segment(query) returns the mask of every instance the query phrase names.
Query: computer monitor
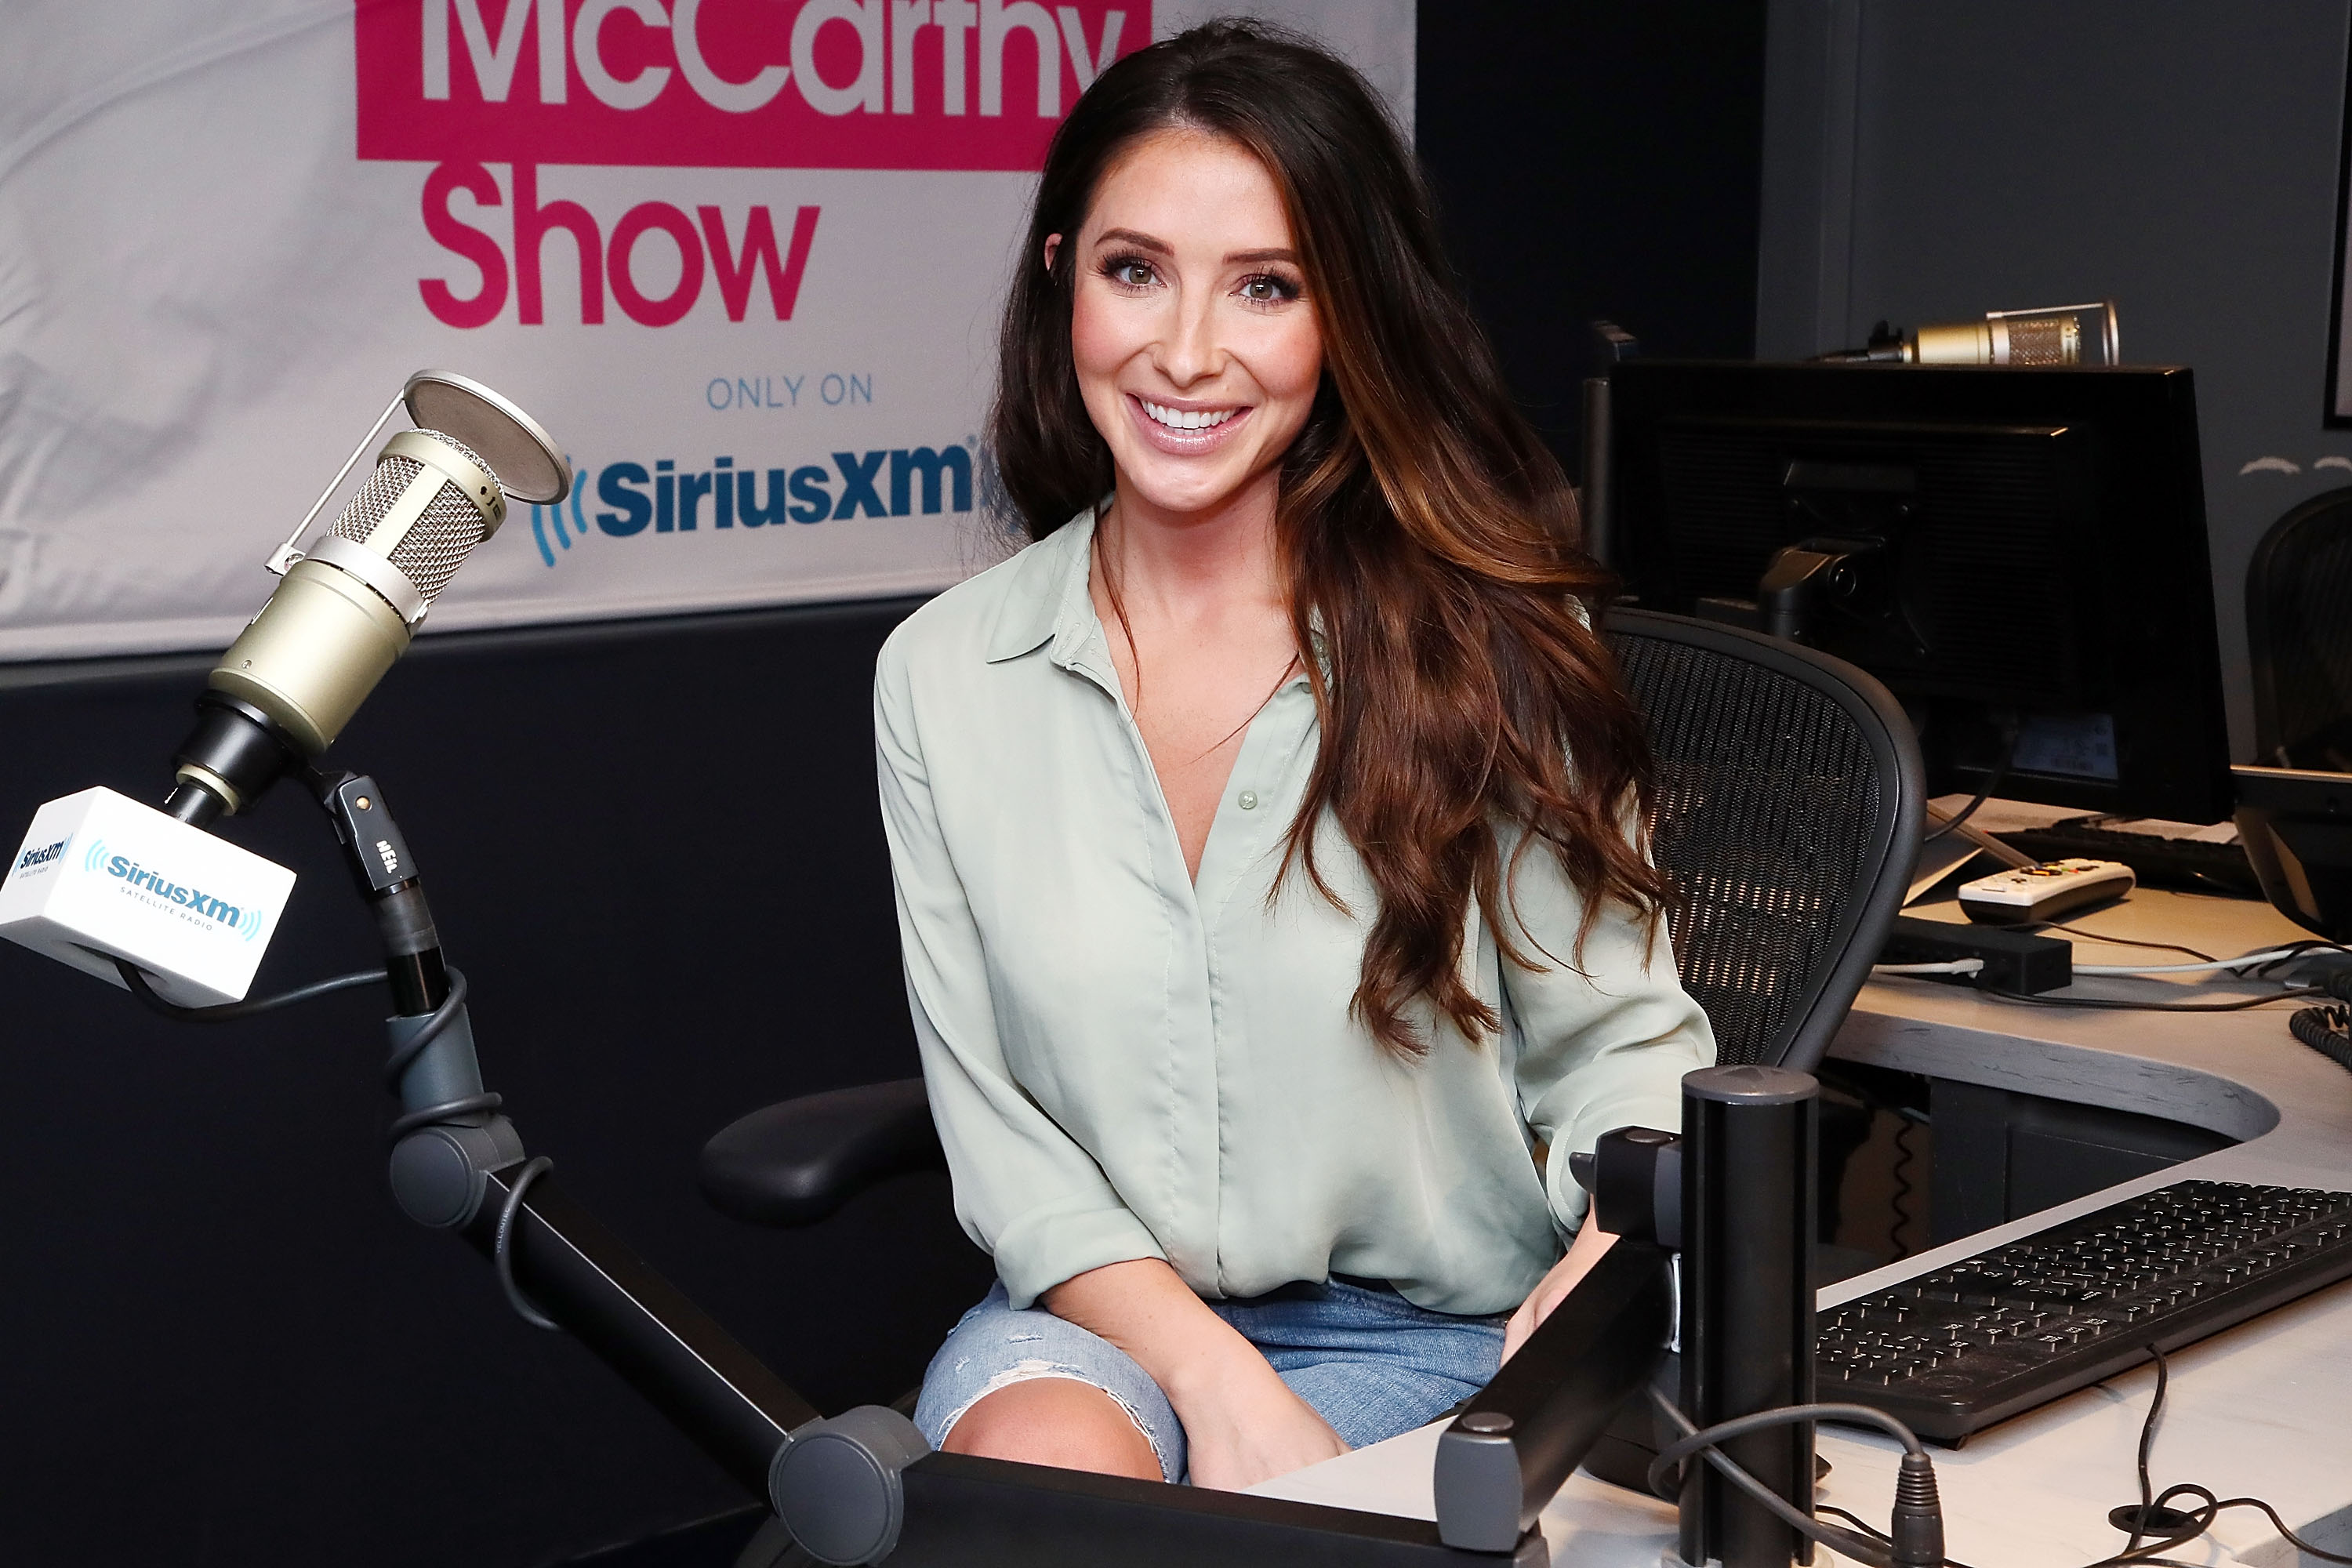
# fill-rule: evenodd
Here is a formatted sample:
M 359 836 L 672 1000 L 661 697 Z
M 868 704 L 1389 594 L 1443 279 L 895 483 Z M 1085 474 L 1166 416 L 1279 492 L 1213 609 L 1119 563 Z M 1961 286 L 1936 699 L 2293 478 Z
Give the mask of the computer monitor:
M 1931 791 L 1974 793 L 1998 778 L 2000 795 L 2087 811 L 2204 824 L 2228 817 L 2232 805 L 2191 374 L 2184 368 L 2048 368 L 1632 361 L 1612 366 L 1610 381 L 1612 508 L 1607 551 L 1631 597 L 1646 608 L 1741 622 L 1789 634 L 1871 671 L 1903 700 L 1918 726 Z

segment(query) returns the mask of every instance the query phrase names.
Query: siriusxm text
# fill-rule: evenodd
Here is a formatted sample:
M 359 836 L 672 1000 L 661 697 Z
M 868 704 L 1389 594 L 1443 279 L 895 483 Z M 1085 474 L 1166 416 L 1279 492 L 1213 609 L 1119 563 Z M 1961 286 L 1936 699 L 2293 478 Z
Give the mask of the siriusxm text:
M 27 848 L 20 856 L 15 867 L 16 871 L 22 871 L 54 861 L 62 857 L 69 840 L 60 840 L 47 846 Z
M 239 925 L 244 914 L 239 908 L 192 888 L 167 880 L 120 854 L 104 862 L 109 874 L 205 917 L 233 927 Z
M 674 459 L 658 459 L 651 467 L 627 460 L 604 466 L 594 493 L 606 509 L 593 514 L 597 527 L 607 535 L 625 537 L 651 529 L 661 533 L 859 519 L 972 510 L 973 467 L 971 453 L 959 443 L 936 449 L 929 447 L 832 453 L 830 466 L 806 464 L 792 468 L 738 468 L 732 457 L 718 457 L 705 472 L 678 471 Z

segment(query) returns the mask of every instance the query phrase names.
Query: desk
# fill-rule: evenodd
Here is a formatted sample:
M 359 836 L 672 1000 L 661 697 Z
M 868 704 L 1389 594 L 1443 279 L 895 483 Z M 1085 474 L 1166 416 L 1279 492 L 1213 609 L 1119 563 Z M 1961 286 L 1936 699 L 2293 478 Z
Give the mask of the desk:
M 2237 1139 L 2234 1145 L 1825 1288 L 1820 1303 L 1833 1305 L 2125 1196 L 2191 1177 L 2352 1190 L 2352 1076 L 2287 1034 L 2288 1006 L 2210 1015 L 2083 1011 L 2004 1003 L 1934 981 L 1883 980 L 1867 985 L 1831 1053 L 1940 1079 L 2164 1117 Z M 2158 1488 L 2182 1479 L 2271 1501 L 2305 1538 L 2331 1552 L 2352 1552 L 2352 1280 L 2179 1352 L 2152 1467 Z M 2137 1500 L 2134 1451 L 2156 1379 L 2146 1366 L 1981 1433 L 1961 1450 L 1936 1449 L 1950 1555 L 1981 1568 L 2074 1568 L 2122 1549 L 2106 1510 Z M 1554 1563 L 1656 1568 L 1675 1543 L 1673 1509 L 1576 1474 L 1542 1519 Z M 1429 1471 L 1440 1426 L 1431 1426 L 1267 1483 L 1258 1490 L 1304 1500 L 1434 1518 Z M 2143 889 L 2126 904 L 2072 922 L 2112 935 L 2174 941 L 2226 956 L 2305 935 L 2261 904 Z M 1884 1527 L 1899 1447 L 1873 1433 L 1823 1426 L 1819 1448 L 1833 1468 L 1819 1496 Z M 2208 1537 L 2171 1554 L 2182 1562 L 2285 1568 L 2299 1558 L 2255 1510 L 2225 1512 Z M 2078 963 L 2168 963 L 2176 955 L 2076 942 Z M 2260 988 L 2242 983 L 2200 984 L 2175 977 L 2179 999 L 2221 999 Z M 2147 994 L 2148 981 L 2086 980 L 2067 994 Z M 1913 911 L 1958 919 L 1950 909 Z

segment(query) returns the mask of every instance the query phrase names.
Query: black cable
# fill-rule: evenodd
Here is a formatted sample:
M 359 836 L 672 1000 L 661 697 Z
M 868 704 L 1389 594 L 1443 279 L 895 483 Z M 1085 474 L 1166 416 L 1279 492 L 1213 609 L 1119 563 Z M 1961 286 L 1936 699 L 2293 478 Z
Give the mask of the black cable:
M 2137 1447 L 2137 1469 L 2140 1503 L 2126 1552 L 2138 1551 L 2153 1510 L 2154 1496 L 2150 1467 L 2153 1444 L 2168 1390 L 2168 1359 L 2158 1345 L 2151 1343 L 2147 1347 L 2157 1364 L 2157 1383 L 2149 1409 L 2144 1420 Z
M 1824 1514 L 1832 1515 L 1845 1521 L 1858 1531 L 1883 1545 L 1891 1545 L 1891 1538 L 1856 1515 L 1843 1509 L 1832 1505 L 1815 1503 L 1816 1515 Z
M 111 960 L 132 994 L 152 1011 L 181 1022 L 218 1023 L 236 1021 L 343 991 L 386 983 L 389 975 L 383 970 L 350 973 L 272 996 L 213 1006 L 187 1007 L 170 1003 L 154 991 L 144 974 L 123 959 Z M 494 1236 L 493 1268 L 508 1303 L 525 1321 L 543 1330 L 561 1331 L 562 1326 L 536 1308 L 522 1293 L 514 1278 L 511 1250 L 514 1224 L 530 1186 L 552 1167 L 552 1160 L 541 1155 L 526 1161 L 516 1173 L 502 1205 Z M 393 1052 L 383 1068 L 387 1086 L 397 1092 L 402 1077 L 421 1054 L 452 1025 L 466 1003 L 469 986 L 463 973 L 452 965 L 446 970 L 450 989 L 415 1033 Z M 497 1112 L 503 1103 L 500 1094 L 484 1091 L 428 1105 L 396 1118 L 387 1132 L 392 1143 L 426 1126 L 456 1122 L 462 1117 Z
M 1806 1539 L 1832 1547 L 1876 1568 L 1892 1568 L 1892 1552 L 1870 1539 L 1808 1518 L 1715 1447 L 1710 1446 L 1697 1450 L 1710 1465 Z M 1648 1392 L 1656 1407 L 1685 1435 L 1696 1435 L 1699 1429 L 1654 1385 Z M 1663 1497 L 1669 1495 L 1658 1489 L 1659 1468 L 1654 1463 L 1651 1469 L 1653 1491 Z
M 1815 1514 L 1831 1514 L 1845 1521 L 1871 1539 L 1892 1547 L 1892 1538 L 1853 1513 L 1842 1508 L 1817 1502 L 1814 1506 Z M 1948 1556 L 1944 1560 L 1944 1568 L 1969 1568 L 1969 1564 Z
M 2315 951 L 2352 952 L 2342 944 L 2319 939 L 2306 939 L 2284 945 L 2280 952 L 2280 955 L 2240 973 L 2248 975 L 2259 975 L 2284 964 L 2291 963 Z M 2352 971 L 2337 969 L 2334 974 L 2352 974 Z
M 2352 1557 L 2329 1553 L 2305 1542 L 2289 1528 L 2272 1504 L 2254 1497 L 2222 1500 L 2204 1487 L 2191 1483 L 2179 1484 L 2155 1494 L 2151 1476 L 2152 1449 L 2161 1417 L 2168 1405 L 2169 1358 L 2154 1343 L 2146 1346 L 2157 1365 L 2157 1384 L 2141 1428 L 2137 1453 L 2137 1475 L 2140 1501 L 2126 1552 L 2095 1563 L 2090 1568 L 2109 1568 L 2119 1563 L 2168 1565 L 2170 1560 L 2153 1555 L 2189 1542 L 2207 1532 L 2221 1510 L 2236 1507 L 2257 1508 L 2268 1516 L 2278 1534 L 2299 1550 L 2326 1562 L 2352 1564 Z M 2186 1516 L 2189 1525 L 2143 1548 L 2141 1541 L 2153 1532 L 2149 1521 L 2179 1496 L 2201 1497 L 2203 1507 Z
M 2246 1010 L 2276 1003 L 2328 994 L 2320 987 L 2292 987 L 2272 994 L 2216 1003 L 2163 1003 L 2091 998 L 2064 998 L 2043 994 L 2029 994 L 1987 986 L 1979 988 L 1979 994 L 2003 1000 L 2037 1005 L 2094 1009 L 2171 1012 L 2226 1012 Z
M 502 1107 L 503 1096 L 495 1092 L 484 1092 L 437 1103 L 395 1119 L 387 1131 L 387 1142 L 395 1144 L 410 1132 L 423 1127 L 452 1121 L 462 1116 L 495 1112 Z
M 467 997 L 468 985 L 463 972 L 450 966 L 446 971 L 450 987 L 446 996 L 422 1026 L 388 1058 L 384 1071 L 386 1087 L 397 1094 L 401 1079 L 410 1064 L 451 1025 Z M 394 1144 L 410 1132 L 425 1126 L 452 1121 L 467 1115 L 494 1112 L 503 1105 L 502 1095 L 487 1091 L 429 1105 L 397 1118 L 388 1129 L 387 1140 Z
M 2001 759 L 1975 796 L 1956 815 L 1947 819 L 1924 836 L 1922 843 L 1933 843 L 1955 831 L 1981 807 L 2005 780 L 2014 761 L 2021 734 L 2021 722 L 2012 714 L 2004 722 Z
M 1870 1406 L 1823 1402 L 1787 1406 L 1723 1421 L 1700 1430 L 1654 1385 L 1648 1392 L 1654 1405 L 1684 1436 L 1654 1459 L 1646 1476 L 1651 1490 L 1663 1497 L 1664 1474 L 1696 1454 L 1807 1540 L 1832 1546 L 1876 1568 L 1949 1568 L 1943 1551 L 1943 1522 L 1933 1463 L 1921 1442 L 1903 1422 Z M 1889 1534 L 1879 1541 L 1827 1524 L 1798 1510 L 1723 1452 L 1721 1443 L 1773 1426 L 1832 1418 L 1881 1426 L 1903 1443 Z
M 531 1305 L 514 1280 L 511 1249 L 515 1220 L 530 1185 L 552 1167 L 552 1161 L 541 1155 L 526 1162 L 515 1174 L 502 1205 L 494 1235 L 493 1265 L 501 1290 L 513 1311 L 535 1327 L 560 1331 L 562 1326 Z M 451 1026 L 464 1006 L 470 987 L 463 972 L 451 965 L 446 970 L 450 988 L 442 1002 L 410 1038 L 394 1050 L 383 1068 L 387 1086 L 396 1092 L 402 1077 L 425 1048 Z M 502 1096 L 487 1091 L 431 1104 L 395 1119 L 388 1131 L 389 1141 L 395 1143 L 413 1131 L 431 1125 L 452 1123 L 465 1116 L 495 1112 L 502 1106 Z
M 1653 1461 L 1647 1479 L 1653 1492 L 1672 1501 L 1666 1474 L 1696 1454 L 1801 1535 L 1879 1568 L 1934 1563 L 1939 1568 L 1969 1568 L 1966 1563 L 1941 1554 L 1940 1509 L 1936 1500 L 1932 1466 L 1922 1444 L 1900 1421 L 1867 1406 L 1821 1404 L 1783 1407 L 1699 1428 L 1661 1392 L 1653 1386 L 1648 1393 L 1655 1406 L 1682 1435 Z M 1852 1531 L 1809 1518 L 1720 1451 L 1720 1443 L 1790 1422 L 1831 1418 L 1877 1425 L 1895 1436 L 1905 1447 L 1896 1498 L 1896 1524 L 1904 1524 L 1906 1508 L 1915 1529 L 1908 1558 L 1895 1539 L 1842 1508 L 1817 1503 L 1813 1511 L 1844 1520 Z M 2140 1432 L 2136 1462 L 2141 1503 L 2134 1517 L 2137 1525 L 2169 1513 L 2187 1522 L 2155 1541 L 2135 1529 L 2125 1551 L 2087 1564 L 2085 1568 L 2198 1568 L 2163 1555 L 2206 1534 L 2221 1512 L 2238 1507 L 2263 1511 L 2279 1535 L 2298 1551 L 2325 1563 L 2352 1565 L 2352 1556 L 2327 1552 L 2299 1537 L 2268 1500 L 2252 1497 L 2222 1499 L 2200 1484 L 2181 1482 L 2152 1495 L 2151 1450 L 2168 1394 L 2169 1361 L 2159 1347 L 2148 1345 L 2158 1368 L 2157 1387 Z M 2171 1503 L 2181 1497 L 2200 1500 L 2194 1510 L 2173 1510 Z M 1918 1531 L 1923 1516 L 1932 1521 L 1929 1531 Z
M 1649 1467 L 1647 1480 L 1653 1491 L 1666 1495 L 1661 1489 L 1668 1474 L 1697 1450 L 1759 1431 L 1800 1422 L 1830 1419 L 1875 1425 L 1902 1442 L 1907 1453 L 1925 1454 L 1925 1446 L 1902 1421 L 1871 1406 L 1844 1403 L 1813 1403 L 1778 1407 L 1690 1430 L 1658 1453 Z
M 2118 945 L 2179 952 L 2206 963 L 2221 962 L 2211 954 L 2178 943 L 2133 940 L 2097 933 L 2056 921 L 2033 921 L 2016 929 L 2022 931 L 2059 931 L 2084 940 L 2110 945 Z
M 2326 1552 L 2294 1533 L 2270 1502 L 2252 1497 L 2220 1499 L 2210 1489 L 2194 1483 L 2179 1483 L 2155 1497 L 2152 1507 L 2165 1510 L 2175 1498 L 2191 1496 L 2204 1500 L 2198 1509 L 2189 1513 L 2189 1526 L 2146 1547 L 2097 1561 L 2087 1568 L 2118 1568 L 2125 1564 L 2159 1563 L 2167 1561 L 2156 1555 L 2191 1542 L 2206 1532 L 2221 1511 L 2233 1508 L 2254 1508 L 2264 1513 L 2281 1536 L 2305 1554 L 2330 1563 L 2352 1564 L 2352 1557 Z
M 544 1330 L 561 1331 L 562 1326 L 539 1310 L 522 1293 L 514 1279 L 511 1250 L 512 1227 L 530 1186 L 552 1167 L 552 1160 L 543 1155 L 529 1159 L 514 1175 L 500 1210 L 495 1235 L 493 1259 L 498 1280 L 511 1309 L 527 1322 Z
M 1909 1138 L 1917 1122 L 1898 1110 L 1895 1113 L 1898 1123 L 1891 1140 L 1895 1152 L 1891 1173 L 1895 1188 L 1889 1203 L 1895 1219 L 1890 1230 L 1891 1249 L 1896 1258 L 1907 1256 L 1902 1237 L 1914 1219 L 1906 1205 L 1916 1190 L 1909 1173 L 1916 1155 Z
M 154 991 L 144 973 L 127 962 L 117 957 L 111 961 L 134 996 L 150 1010 L 180 1022 L 221 1023 L 236 1021 L 344 991 L 386 983 L 387 975 L 382 969 L 347 973 L 274 995 L 217 1005 L 189 1007 L 171 1003 Z
M 2352 1009 L 2337 1006 L 2316 1006 L 2297 1011 L 2289 1021 L 2290 1030 L 2299 1041 L 2352 1071 Z
M 2312 1544 L 2294 1533 L 2285 1523 L 2273 1506 L 2263 1500 L 2249 1497 L 2218 1500 L 2213 1504 L 2212 1511 L 2217 1514 L 2223 1510 L 2237 1507 L 2251 1507 L 2258 1510 L 2266 1515 L 2279 1534 L 2300 1552 L 2326 1562 L 2342 1564 L 2352 1564 L 2352 1556 L 2326 1552 Z

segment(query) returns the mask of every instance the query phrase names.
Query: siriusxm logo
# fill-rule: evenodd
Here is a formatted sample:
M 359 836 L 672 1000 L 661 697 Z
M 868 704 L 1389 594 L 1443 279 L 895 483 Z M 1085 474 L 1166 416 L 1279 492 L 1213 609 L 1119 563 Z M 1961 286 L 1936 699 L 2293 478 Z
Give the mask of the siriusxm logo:
M 234 932 L 248 942 L 256 939 L 261 927 L 260 911 L 244 910 L 194 888 L 167 879 L 126 857 L 110 853 L 104 841 L 94 841 L 82 858 L 85 869 L 94 874 L 102 872 Z
M 544 564 L 555 566 L 558 553 L 597 531 L 614 538 L 770 527 L 972 510 L 977 443 L 970 443 L 830 454 L 830 465 L 739 468 L 734 457 L 717 457 L 706 472 L 679 472 L 675 459 L 614 462 L 594 471 L 593 499 L 604 506 L 592 513 L 584 503 L 592 470 L 575 464 L 578 482 L 567 506 L 532 507 L 532 531 Z
M 26 848 L 19 857 L 14 867 L 14 871 L 22 872 L 55 862 L 64 856 L 69 840 L 60 840 L 47 846 Z

